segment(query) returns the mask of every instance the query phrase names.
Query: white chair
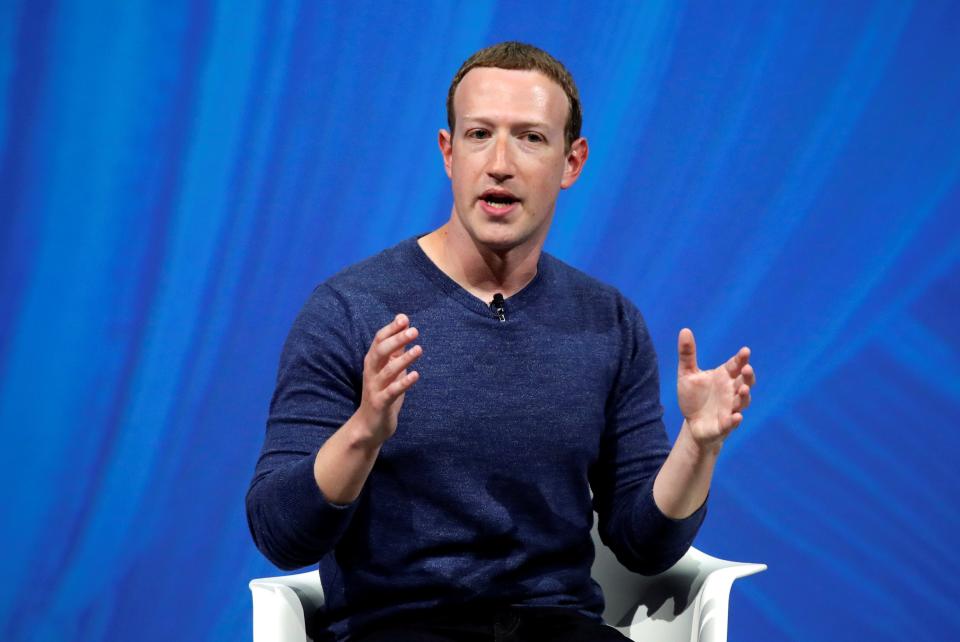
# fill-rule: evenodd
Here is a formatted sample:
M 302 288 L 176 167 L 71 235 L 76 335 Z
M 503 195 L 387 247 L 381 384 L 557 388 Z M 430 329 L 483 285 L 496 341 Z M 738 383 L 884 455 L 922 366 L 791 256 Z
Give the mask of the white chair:
M 766 570 L 767 565 L 725 561 L 691 548 L 679 562 L 662 574 L 647 577 L 632 573 L 623 568 L 608 549 L 600 543 L 594 526 L 594 537 L 597 553 L 592 570 L 593 577 L 602 587 L 606 602 L 604 619 L 633 640 L 664 642 L 726 642 L 730 588 L 734 580 Z M 249 585 L 253 598 L 253 620 L 254 642 L 307 642 L 304 615 L 323 605 L 324 597 L 318 572 L 313 570 L 305 573 L 252 580 Z

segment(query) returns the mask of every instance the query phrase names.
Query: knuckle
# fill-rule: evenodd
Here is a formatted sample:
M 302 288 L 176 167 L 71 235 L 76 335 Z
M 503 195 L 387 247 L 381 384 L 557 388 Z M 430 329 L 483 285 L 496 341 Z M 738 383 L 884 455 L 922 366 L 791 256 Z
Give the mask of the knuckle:
M 383 370 L 384 380 L 392 382 L 392 381 L 400 369 L 400 365 L 395 363 L 396 362 L 392 362 Z

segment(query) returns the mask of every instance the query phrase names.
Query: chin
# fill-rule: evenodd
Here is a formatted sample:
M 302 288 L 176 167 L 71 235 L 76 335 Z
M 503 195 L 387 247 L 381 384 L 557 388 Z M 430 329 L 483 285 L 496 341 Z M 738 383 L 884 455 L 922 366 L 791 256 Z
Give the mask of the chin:
M 519 238 L 515 235 L 490 233 L 484 234 L 482 230 L 479 235 L 473 236 L 476 243 L 494 251 L 501 252 L 510 250 L 524 243 L 528 239 Z
M 465 230 L 476 245 L 498 253 L 507 252 L 520 246 L 532 244 L 538 235 L 538 228 L 530 229 L 523 226 L 521 220 L 513 220 L 496 222 L 475 218 L 466 218 L 460 219 L 470 223 L 464 225 Z

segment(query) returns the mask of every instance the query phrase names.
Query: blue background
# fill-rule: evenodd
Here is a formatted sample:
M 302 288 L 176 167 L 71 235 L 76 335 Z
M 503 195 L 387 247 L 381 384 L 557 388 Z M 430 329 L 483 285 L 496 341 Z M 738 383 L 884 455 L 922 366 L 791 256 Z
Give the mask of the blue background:
M 477 48 L 506 38 L 533 41 L 565 61 L 579 82 L 592 152 L 582 179 L 560 199 L 548 251 L 622 289 L 645 313 L 660 355 L 668 426 L 673 436 L 680 424 L 673 387 L 676 331 L 687 324 L 697 333 L 701 365 L 716 365 L 743 344 L 751 345 L 760 379 L 748 417 L 723 450 L 699 547 L 721 557 L 769 563 L 770 571 L 734 585 L 731 640 L 940 640 L 960 637 L 958 531 L 960 344 L 960 5 L 939 1 L 538 3 L 104 2 L 0 1 L 0 520 L 0 637 L 5 640 L 243 640 L 251 634 L 248 579 L 277 572 L 252 547 L 242 501 L 259 449 L 279 351 L 289 324 L 314 285 L 346 265 L 447 220 L 452 197 L 436 146 L 448 83 L 460 63 Z

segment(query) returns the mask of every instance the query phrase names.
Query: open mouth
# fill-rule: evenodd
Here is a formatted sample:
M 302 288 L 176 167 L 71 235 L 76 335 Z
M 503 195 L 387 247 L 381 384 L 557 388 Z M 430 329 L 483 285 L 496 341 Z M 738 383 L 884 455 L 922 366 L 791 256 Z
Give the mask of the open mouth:
M 481 198 L 488 206 L 494 209 L 507 209 L 515 203 L 519 202 L 521 200 L 509 193 L 489 192 L 483 194 Z

